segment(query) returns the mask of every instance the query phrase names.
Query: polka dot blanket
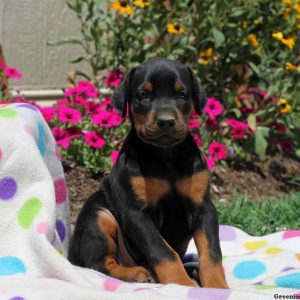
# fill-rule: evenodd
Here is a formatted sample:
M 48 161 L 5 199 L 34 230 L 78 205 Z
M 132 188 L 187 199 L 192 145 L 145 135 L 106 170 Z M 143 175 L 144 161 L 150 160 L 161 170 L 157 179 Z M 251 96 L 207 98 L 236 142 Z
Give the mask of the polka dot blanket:
M 67 246 L 70 234 L 69 213 L 65 180 L 58 152 L 50 130 L 40 113 L 34 106 L 19 104 L 0 104 L 0 299 L 10 300 L 61 299 L 65 300 L 88 299 L 105 299 L 134 300 L 169 299 L 242 300 L 253 299 L 257 300 L 270 299 L 300 299 L 300 230 L 292 230 L 279 232 L 263 237 L 251 237 L 239 229 L 229 226 L 220 226 L 221 245 L 224 257 L 224 266 L 227 280 L 231 289 L 226 290 L 185 287 L 173 284 L 168 285 L 127 283 L 111 278 L 98 272 L 73 266 L 66 259 Z M 185 260 L 197 260 L 195 246 L 191 242 Z

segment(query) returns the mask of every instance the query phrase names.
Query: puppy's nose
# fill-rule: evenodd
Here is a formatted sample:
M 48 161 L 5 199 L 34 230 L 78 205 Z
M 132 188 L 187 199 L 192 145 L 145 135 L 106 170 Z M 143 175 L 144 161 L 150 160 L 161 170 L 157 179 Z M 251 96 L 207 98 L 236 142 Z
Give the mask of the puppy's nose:
M 170 116 L 160 116 L 157 120 L 157 124 L 160 129 L 170 129 L 174 127 L 175 125 L 175 118 Z

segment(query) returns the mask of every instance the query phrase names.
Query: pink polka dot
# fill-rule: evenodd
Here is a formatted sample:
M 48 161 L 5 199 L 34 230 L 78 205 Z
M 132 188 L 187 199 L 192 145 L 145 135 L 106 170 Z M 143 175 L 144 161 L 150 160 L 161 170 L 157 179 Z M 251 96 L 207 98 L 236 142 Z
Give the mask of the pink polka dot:
M 50 225 L 46 222 L 42 222 L 38 224 L 37 229 L 37 230 L 39 233 L 47 235 L 50 229 Z
M 60 204 L 66 201 L 67 195 L 67 190 L 65 181 L 62 177 L 54 182 L 56 198 L 56 203 L 59 204 Z
M 58 160 L 61 160 L 61 158 L 59 150 L 57 146 L 56 146 L 55 150 L 56 156 Z
M 104 289 L 108 291 L 112 291 L 112 292 L 116 290 L 122 283 L 123 282 L 115 279 L 106 279 L 104 282 Z
M 25 126 L 24 124 L 24 129 L 26 133 L 27 133 L 31 136 L 34 136 L 33 130 L 27 123 Z
M 0 147 L 0 162 L 2 158 L 2 151 Z
M 296 237 L 300 237 L 300 230 L 291 230 L 284 232 L 283 237 L 283 239 L 286 239 Z

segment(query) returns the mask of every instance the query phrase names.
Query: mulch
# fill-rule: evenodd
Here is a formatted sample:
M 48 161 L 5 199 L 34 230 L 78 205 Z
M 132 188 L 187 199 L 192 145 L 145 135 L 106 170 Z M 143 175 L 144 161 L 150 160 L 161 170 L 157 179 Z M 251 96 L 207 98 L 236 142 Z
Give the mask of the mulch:
M 214 201 L 230 201 L 235 195 L 239 196 L 244 195 L 253 201 L 260 201 L 265 198 L 282 197 L 300 190 L 300 185 L 290 183 L 296 177 L 300 178 L 300 161 L 299 161 L 279 155 L 267 157 L 265 161 L 240 162 L 233 163 L 229 166 L 217 166 L 212 175 L 212 183 L 211 194 Z M 69 192 L 69 197 L 71 212 L 72 223 L 74 223 L 80 209 L 89 196 L 97 190 L 99 186 L 100 177 L 97 178 L 87 171 L 84 167 L 76 165 L 75 163 L 67 161 L 63 161 L 63 165 Z

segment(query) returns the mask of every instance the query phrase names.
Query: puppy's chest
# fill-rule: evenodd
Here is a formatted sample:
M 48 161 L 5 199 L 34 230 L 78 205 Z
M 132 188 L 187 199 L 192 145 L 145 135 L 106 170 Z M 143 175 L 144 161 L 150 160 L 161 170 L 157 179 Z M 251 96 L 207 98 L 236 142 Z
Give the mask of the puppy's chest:
M 179 177 L 175 179 L 165 179 L 158 177 L 151 177 L 135 176 L 130 179 L 131 188 L 135 196 L 141 201 L 150 206 L 155 206 L 162 200 L 167 198 L 170 199 L 185 199 L 195 204 L 201 204 L 208 187 L 209 181 L 209 176 L 207 170 L 206 170 L 192 174 L 191 176 Z

